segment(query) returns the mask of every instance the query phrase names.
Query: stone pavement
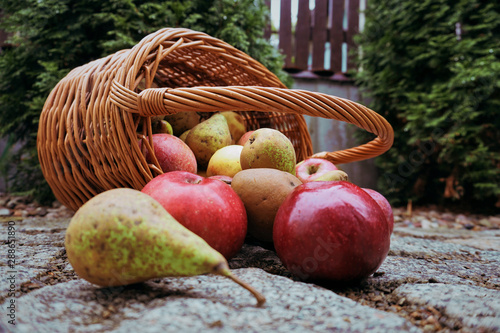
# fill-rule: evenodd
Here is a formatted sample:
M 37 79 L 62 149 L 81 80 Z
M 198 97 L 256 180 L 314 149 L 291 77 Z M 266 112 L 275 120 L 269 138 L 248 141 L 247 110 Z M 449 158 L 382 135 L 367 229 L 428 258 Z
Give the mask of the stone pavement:
M 0 332 L 195 332 L 326 332 L 331 331 L 356 332 L 500 332 L 500 231 L 498 227 L 498 217 L 482 218 L 463 222 L 454 215 L 446 225 L 446 218 L 432 217 L 432 212 L 408 218 L 402 210 L 395 210 L 396 225 L 387 259 L 374 275 L 359 285 L 340 288 L 335 288 L 296 281 L 283 266 L 274 251 L 254 244 L 246 244 L 239 255 L 229 262 L 235 274 L 252 285 L 266 296 L 267 302 L 263 308 L 255 308 L 255 300 L 250 293 L 223 277 L 208 275 L 183 278 L 165 278 L 125 287 L 101 288 L 78 278 L 67 260 L 64 248 L 64 233 L 71 216 L 63 207 L 46 210 L 44 217 L 26 213 L 1 217 L 0 228 L 2 232 L 0 298 L 1 307 Z M 8 266 L 9 248 L 17 261 L 12 267 Z M 9 226 L 13 227 L 9 237 L 15 237 L 14 248 L 8 246 Z

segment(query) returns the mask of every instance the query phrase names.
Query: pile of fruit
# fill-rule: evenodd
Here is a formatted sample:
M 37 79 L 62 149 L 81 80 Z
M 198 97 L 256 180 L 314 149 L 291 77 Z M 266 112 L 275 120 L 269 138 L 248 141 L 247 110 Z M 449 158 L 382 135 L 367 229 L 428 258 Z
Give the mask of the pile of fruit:
M 92 283 L 104 286 L 125 285 L 159 277 L 182 276 L 211 273 L 227 276 L 253 293 L 261 305 L 265 299 L 262 295 L 230 272 L 227 261 L 238 253 L 248 236 L 270 244 L 289 271 L 303 281 L 325 281 L 337 283 L 357 282 L 373 274 L 381 265 L 388 253 L 393 225 L 392 209 L 387 200 L 378 192 L 357 186 L 349 181 L 347 174 L 327 160 L 312 158 L 297 163 L 293 143 L 278 130 L 267 128 L 247 131 L 244 119 L 234 111 L 211 114 L 205 120 L 202 113 L 186 112 L 153 119 L 152 155 L 147 153 L 146 140 L 140 141 L 148 162 L 160 165 L 164 173 L 152 179 L 141 191 L 121 188 L 103 192 L 85 203 L 75 214 L 68 227 L 65 243 L 69 260 L 78 275 Z

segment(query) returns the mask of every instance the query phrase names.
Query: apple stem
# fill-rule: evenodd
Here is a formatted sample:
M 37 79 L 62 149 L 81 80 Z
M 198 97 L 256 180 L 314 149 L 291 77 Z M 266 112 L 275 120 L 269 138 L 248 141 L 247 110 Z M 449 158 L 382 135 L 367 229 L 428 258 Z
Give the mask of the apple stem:
M 316 173 L 318 170 L 319 169 L 318 166 L 314 165 L 310 165 L 308 170 L 311 175 Z
M 216 269 L 214 273 L 217 274 L 224 276 L 229 278 L 253 294 L 257 301 L 256 307 L 260 307 L 266 302 L 266 298 L 259 292 L 250 285 L 247 283 L 243 281 L 234 275 L 233 274 L 226 265 L 219 265 Z

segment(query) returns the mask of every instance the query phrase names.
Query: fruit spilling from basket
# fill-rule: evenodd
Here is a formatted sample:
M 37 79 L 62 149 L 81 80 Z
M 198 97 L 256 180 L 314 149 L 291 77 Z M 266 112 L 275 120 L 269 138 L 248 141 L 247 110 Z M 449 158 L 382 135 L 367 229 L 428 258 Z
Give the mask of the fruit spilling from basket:
M 278 77 L 253 58 L 223 41 L 201 32 L 180 28 L 163 28 L 146 36 L 136 45 L 73 69 L 51 90 L 40 115 L 37 140 L 37 148 L 41 169 L 56 198 L 76 213 L 68 228 L 66 243 L 68 258 L 79 275 L 96 284 L 115 285 L 134 283 L 156 277 L 216 273 L 229 277 L 252 292 L 260 305 L 264 299 L 257 291 L 235 277 L 227 268 L 226 260 L 237 253 L 246 239 L 250 237 L 272 245 L 288 269 L 302 280 L 356 281 L 372 274 L 380 265 L 387 254 L 392 224 L 390 207 L 384 198 L 349 182 L 346 174 L 329 163 L 343 164 L 375 157 L 385 152 L 392 146 L 394 135 L 391 125 L 380 115 L 359 103 L 321 93 L 287 88 Z M 312 142 L 304 115 L 346 122 L 374 134 L 375 138 L 368 142 L 345 150 L 313 154 Z
M 164 173 L 152 178 L 141 191 L 118 189 L 109 190 L 94 197 L 77 211 L 68 228 L 66 243 L 68 258 L 79 275 L 91 282 L 103 285 L 127 284 L 163 276 L 177 276 L 212 273 L 228 276 L 249 289 L 261 304 L 264 296 L 234 277 L 227 267 L 226 261 L 235 256 L 248 238 L 272 245 L 288 270 L 298 278 L 307 281 L 324 281 L 338 283 L 358 282 L 374 273 L 381 265 L 388 253 L 393 225 L 391 206 L 381 194 L 371 189 L 364 189 L 350 182 L 346 173 L 326 159 L 308 158 L 297 163 L 293 143 L 278 130 L 267 128 L 247 131 L 244 119 L 235 112 L 204 114 L 186 112 L 153 119 L 153 155 L 145 151 L 147 161 L 157 160 Z

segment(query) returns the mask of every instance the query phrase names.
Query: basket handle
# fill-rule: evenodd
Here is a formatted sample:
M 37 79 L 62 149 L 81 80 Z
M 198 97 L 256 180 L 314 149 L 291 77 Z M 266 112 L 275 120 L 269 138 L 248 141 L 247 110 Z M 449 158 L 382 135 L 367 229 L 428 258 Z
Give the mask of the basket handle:
M 271 87 L 253 86 L 194 87 L 184 88 L 148 88 L 138 94 L 114 80 L 110 92 L 110 101 L 120 109 L 146 117 L 189 111 L 205 112 L 228 111 L 257 111 L 287 113 L 292 113 L 338 120 L 353 124 L 376 135 L 376 138 L 360 146 L 334 152 L 321 152 L 310 156 L 326 159 L 338 164 L 358 161 L 378 156 L 387 151 L 393 145 L 394 135 L 392 127 L 381 115 L 358 103 L 345 99 L 321 93 L 292 89 Z

